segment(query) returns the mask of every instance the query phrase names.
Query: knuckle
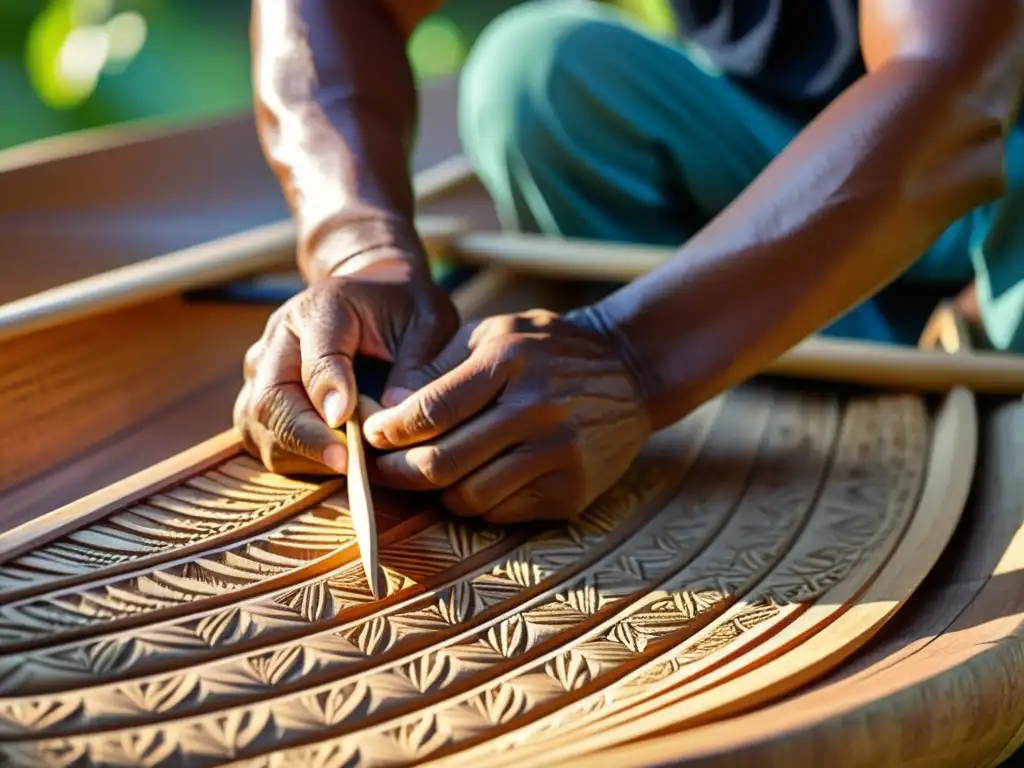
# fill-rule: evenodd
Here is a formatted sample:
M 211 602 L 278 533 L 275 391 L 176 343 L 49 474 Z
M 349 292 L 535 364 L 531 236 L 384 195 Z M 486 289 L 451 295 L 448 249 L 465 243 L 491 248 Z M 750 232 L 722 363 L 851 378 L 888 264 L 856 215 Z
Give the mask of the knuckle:
M 247 376 L 251 376 L 252 372 L 257 368 L 263 356 L 267 346 L 262 338 L 248 348 L 243 359 L 243 366 Z
M 417 399 L 417 404 L 412 418 L 415 426 L 419 428 L 437 429 L 450 422 L 453 415 L 452 409 L 446 398 L 434 393 L 429 393 Z
M 328 323 L 335 319 L 337 304 L 340 297 L 340 285 L 327 281 L 322 283 L 314 284 L 295 297 L 295 305 L 293 315 L 293 321 L 300 325 L 306 321 L 320 325 Z
M 272 312 L 269 316 L 265 327 L 264 336 L 264 340 L 272 336 L 278 327 L 286 323 L 295 305 L 295 299 L 291 299 Z
M 272 386 L 265 389 L 256 396 L 252 409 L 252 414 L 255 421 L 270 431 L 274 438 L 275 444 L 293 452 L 301 451 L 301 441 L 298 435 L 298 421 L 297 416 L 289 406 L 287 390 L 279 386 Z
M 241 390 L 236 398 L 232 412 L 232 420 L 235 427 L 243 434 L 248 431 L 248 407 L 250 396 L 249 388 L 247 384 Z
M 332 373 L 336 370 L 337 364 L 337 355 L 333 355 L 325 354 L 309 362 L 306 366 L 306 380 L 313 386 L 322 381 L 330 378 Z
M 285 393 L 280 386 L 268 386 L 255 393 L 250 408 L 252 418 L 259 424 L 272 430 L 274 422 L 278 420 L 286 401 Z
M 289 413 L 285 413 L 276 423 L 272 431 L 280 447 L 294 454 L 305 455 L 309 452 L 307 447 L 301 438 L 297 418 Z
M 451 485 L 459 476 L 459 468 L 458 463 L 450 451 L 434 446 L 424 449 L 423 456 L 418 462 L 418 469 L 424 477 L 431 485 L 441 488 Z

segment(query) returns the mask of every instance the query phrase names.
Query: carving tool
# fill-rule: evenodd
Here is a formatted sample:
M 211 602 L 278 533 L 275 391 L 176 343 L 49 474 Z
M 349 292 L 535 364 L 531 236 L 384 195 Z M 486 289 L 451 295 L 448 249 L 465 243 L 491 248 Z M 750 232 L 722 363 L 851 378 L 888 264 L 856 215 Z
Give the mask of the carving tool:
M 375 598 L 379 598 L 385 594 L 386 586 L 379 564 L 379 559 L 375 515 L 366 465 L 366 457 L 361 426 L 361 419 L 358 406 L 356 412 L 346 424 L 346 432 L 348 456 L 347 475 L 347 485 L 350 513 L 357 540 L 362 564 L 367 578 L 371 593 Z
M 365 415 L 363 405 L 360 401 L 345 427 L 348 456 L 347 473 L 347 487 L 350 513 L 357 540 L 362 564 L 372 596 L 378 599 L 386 593 L 386 581 L 380 567 L 374 507 L 367 469 L 366 452 L 362 430 L 362 420 Z M 357 355 L 353 360 L 353 370 L 361 401 L 366 397 L 379 403 L 391 366 L 387 362 Z

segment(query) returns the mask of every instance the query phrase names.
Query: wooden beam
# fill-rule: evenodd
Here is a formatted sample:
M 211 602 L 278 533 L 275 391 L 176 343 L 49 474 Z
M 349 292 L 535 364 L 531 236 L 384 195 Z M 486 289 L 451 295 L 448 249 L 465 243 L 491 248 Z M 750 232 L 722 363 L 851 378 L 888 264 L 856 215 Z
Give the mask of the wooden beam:
M 765 372 L 777 375 L 922 391 L 944 391 L 959 386 L 990 394 L 1024 394 L 1024 356 L 980 351 L 968 355 L 952 355 L 940 350 L 922 350 L 897 346 L 827 338 L 816 336 L 806 340 L 770 364 Z M 555 238 L 519 233 L 455 233 L 445 239 L 441 222 L 434 222 L 435 247 L 451 259 L 477 264 L 487 264 L 549 278 L 605 280 L 627 282 L 656 268 L 676 251 L 672 247 L 645 246 Z
M 285 220 L 122 267 L 56 287 L 0 306 L 0 341 L 46 328 L 180 292 L 206 287 L 294 264 L 296 231 L 292 220 Z M 462 156 L 454 156 L 415 175 L 414 186 L 418 201 L 422 203 L 437 199 L 473 177 L 472 169 Z M 465 227 L 461 220 L 430 216 L 420 226 L 421 235 L 428 241 L 447 239 Z
M 294 263 L 294 225 L 289 221 L 270 225 L 78 281 L 0 307 L 0 340 L 169 294 L 212 285 Z M 764 372 L 779 375 L 915 390 L 943 391 L 959 385 L 990 394 L 1024 394 L 1024 356 L 985 352 L 964 356 L 894 346 L 812 337 L 771 363 Z M 502 270 L 576 279 L 628 280 L 654 268 L 672 253 L 673 249 L 553 238 L 524 234 L 464 232 L 465 223 L 457 218 L 422 217 L 416 221 L 422 238 L 433 251 L 478 263 L 500 265 Z M 472 170 L 463 158 L 457 156 L 416 176 L 416 191 L 420 200 L 435 199 L 472 177 Z
M 496 265 L 543 277 L 579 280 L 602 280 L 628 282 L 658 267 L 678 249 L 670 247 L 628 244 L 550 237 L 526 233 L 499 233 L 477 232 L 460 234 L 453 232 L 448 238 L 443 237 L 440 222 L 434 222 L 432 247 L 439 253 L 452 260 L 477 265 Z
M 991 352 L 974 352 L 969 355 L 950 354 L 943 350 L 930 350 L 814 336 L 804 341 L 769 365 L 764 373 L 792 377 L 849 383 L 911 391 L 946 391 L 958 386 L 989 394 L 1014 395 L 1024 393 L 1024 356 Z

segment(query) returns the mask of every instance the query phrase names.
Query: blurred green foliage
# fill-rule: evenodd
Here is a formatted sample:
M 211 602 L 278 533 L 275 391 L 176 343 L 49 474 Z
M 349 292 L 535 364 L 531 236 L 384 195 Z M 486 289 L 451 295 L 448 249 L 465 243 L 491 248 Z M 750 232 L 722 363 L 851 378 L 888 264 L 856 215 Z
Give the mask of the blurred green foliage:
M 140 119 L 183 121 L 249 109 L 250 93 L 248 23 L 250 0 L 1 0 L 0 5 L 0 148 L 62 133 Z M 414 69 L 423 77 L 449 73 L 457 68 L 488 21 L 518 0 L 448 0 L 443 10 L 422 24 L 409 43 Z M 655 29 L 668 30 L 672 25 L 662 0 L 612 0 L 640 16 Z

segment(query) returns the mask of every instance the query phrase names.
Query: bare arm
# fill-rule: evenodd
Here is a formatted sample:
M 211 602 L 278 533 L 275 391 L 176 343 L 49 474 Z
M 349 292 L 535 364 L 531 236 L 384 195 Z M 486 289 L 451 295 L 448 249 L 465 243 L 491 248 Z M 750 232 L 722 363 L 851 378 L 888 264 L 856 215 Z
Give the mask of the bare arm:
M 422 250 L 412 225 L 413 201 L 407 161 L 416 124 L 416 91 L 405 49 L 408 34 L 421 19 L 442 4 L 442 0 L 252 0 L 253 83 L 258 131 L 267 159 L 280 181 L 299 228 L 299 267 L 310 282 L 329 274 L 344 274 L 367 269 L 419 269 L 424 266 Z
M 257 128 L 267 160 L 278 176 L 298 226 L 298 264 L 310 285 L 277 309 L 246 356 L 245 379 L 234 408 L 234 423 L 247 449 L 273 471 L 285 474 L 335 474 L 347 471 L 347 450 L 338 428 L 351 418 L 358 398 L 353 361 L 358 355 L 392 363 L 383 399 L 388 403 L 409 388 L 410 373 L 437 354 L 458 327 L 458 315 L 448 295 L 433 282 L 413 221 L 413 197 L 407 163 L 416 124 L 416 89 L 404 47 L 409 33 L 420 19 L 440 4 L 439 0 L 252 0 L 253 82 Z
M 737 200 L 659 269 L 617 292 L 594 308 L 596 319 L 620 337 L 643 386 L 655 428 L 670 423 L 720 391 L 756 373 L 774 358 L 896 278 L 958 217 L 1004 193 L 1004 141 L 1016 115 L 1024 81 L 1024 4 L 1019 0 L 990 0 L 982 6 L 974 0 L 861 0 L 861 37 L 869 72 L 816 118 Z

